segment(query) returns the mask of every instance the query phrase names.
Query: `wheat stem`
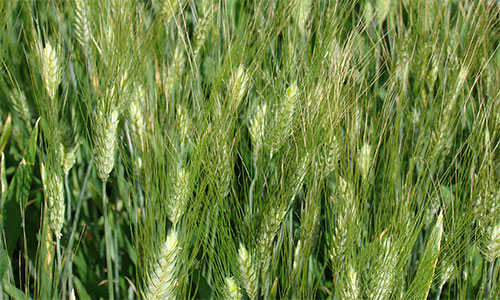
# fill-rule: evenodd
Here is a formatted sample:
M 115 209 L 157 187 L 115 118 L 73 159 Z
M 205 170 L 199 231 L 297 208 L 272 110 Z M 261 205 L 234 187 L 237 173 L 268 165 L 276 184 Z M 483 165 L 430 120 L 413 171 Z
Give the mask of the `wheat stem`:
M 439 300 L 441 296 L 442 290 L 444 285 L 442 284 L 441 283 L 438 289 L 437 295 L 436 296 L 436 300 Z
M 61 277 L 61 282 L 64 282 L 67 277 L 69 281 L 72 282 L 71 275 L 72 261 L 72 254 L 73 254 L 72 250 L 75 239 L 75 235 L 78 224 L 79 217 L 82 205 L 83 199 L 86 189 L 87 183 L 89 178 L 93 163 L 92 158 L 91 158 L 88 166 L 86 172 L 82 185 L 74 217 L 69 240 L 65 256 L 66 258 L 64 271 Z
M 106 181 L 102 181 L 102 204 L 104 221 L 106 252 L 107 277 L 108 281 L 107 285 L 108 287 L 108 296 L 110 300 L 114 300 L 113 281 L 113 267 L 111 259 L 111 254 L 112 248 L 111 250 L 112 243 L 111 230 L 109 222 L 107 213 L 106 188 Z
M 67 224 L 69 224 L 71 219 L 71 195 L 68 182 L 68 173 L 67 171 L 64 175 L 64 184 L 66 192 L 67 200 Z
M 493 276 L 493 272 L 495 263 L 494 259 L 493 261 L 489 262 L 488 263 L 489 266 L 486 281 L 487 282 L 486 289 L 484 296 L 484 299 L 489 299 L 492 284 Z
M 254 171 L 255 173 L 250 186 L 249 191 L 249 217 L 251 217 L 253 213 L 253 197 L 255 185 L 258 175 L 258 169 L 255 155 L 253 155 L 253 161 Z
M 56 239 L 56 250 L 57 262 L 57 266 L 58 272 L 61 272 L 61 253 L 60 242 L 60 238 Z
M 118 231 L 114 229 L 114 236 L 113 245 L 114 245 L 113 249 L 115 253 L 114 255 L 115 259 L 114 272 L 114 279 L 115 277 L 114 283 L 114 287 L 117 299 L 120 299 L 119 286 L 119 262 L 120 264 L 118 249 Z M 116 210 L 114 211 L 115 219 L 116 220 L 117 219 Z

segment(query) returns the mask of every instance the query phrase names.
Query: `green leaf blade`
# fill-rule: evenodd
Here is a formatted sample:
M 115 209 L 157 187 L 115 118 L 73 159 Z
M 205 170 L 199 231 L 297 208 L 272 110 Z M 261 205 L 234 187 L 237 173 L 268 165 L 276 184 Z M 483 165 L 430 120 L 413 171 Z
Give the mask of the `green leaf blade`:
M 21 221 L 21 209 L 24 209 L 27 202 L 31 185 L 34 164 L 36 155 L 38 132 L 38 126 L 36 125 L 29 139 L 28 144 L 22 159 L 9 186 L 4 205 L 1 211 L 1 215 L 3 216 L 6 245 L 5 246 L 10 257 L 12 254 L 19 236 Z

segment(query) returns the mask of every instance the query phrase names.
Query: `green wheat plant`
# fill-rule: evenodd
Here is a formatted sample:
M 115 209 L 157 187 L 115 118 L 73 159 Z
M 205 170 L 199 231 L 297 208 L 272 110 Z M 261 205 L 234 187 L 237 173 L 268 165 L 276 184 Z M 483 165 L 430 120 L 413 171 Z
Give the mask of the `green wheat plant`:
M 317 0 L 226 0 L 0 0 L 0 115 L 0 299 L 250 299 L 377 299 L 500 299 L 500 1 L 485 0 Z

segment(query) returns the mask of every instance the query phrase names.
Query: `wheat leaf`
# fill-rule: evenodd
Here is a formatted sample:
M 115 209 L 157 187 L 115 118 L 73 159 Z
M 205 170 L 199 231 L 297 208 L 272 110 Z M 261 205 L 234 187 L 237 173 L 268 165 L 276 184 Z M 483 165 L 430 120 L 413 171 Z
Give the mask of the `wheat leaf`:
M 8 250 L 9 256 L 11 256 L 18 238 L 21 226 L 21 212 L 20 208 L 24 209 L 25 204 L 26 204 L 31 186 L 33 171 L 33 167 L 36 155 L 38 131 L 38 121 L 29 139 L 28 144 L 22 159 L 9 186 L 4 205 L 2 208 L 1 213 L 4 218 L 5 229 L 6 249 Z

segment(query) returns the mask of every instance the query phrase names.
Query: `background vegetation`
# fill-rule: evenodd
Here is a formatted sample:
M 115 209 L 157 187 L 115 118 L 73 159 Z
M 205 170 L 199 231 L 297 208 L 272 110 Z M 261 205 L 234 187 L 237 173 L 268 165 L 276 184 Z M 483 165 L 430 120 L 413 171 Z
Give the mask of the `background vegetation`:
M 0 191 L 0 299 L 314 299 L 500 299 L 500 106 L 499 1 L 490 0 L 365 0 L 353 1 L 271 0 L 267 1 L 155 0 L 0 0 L 0 146 L 1 154 Z

